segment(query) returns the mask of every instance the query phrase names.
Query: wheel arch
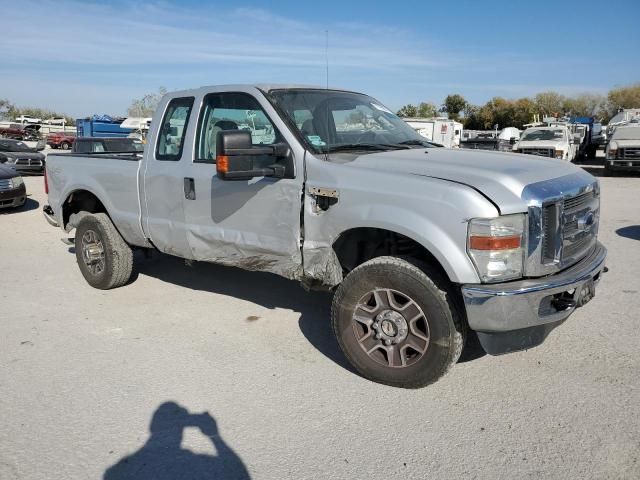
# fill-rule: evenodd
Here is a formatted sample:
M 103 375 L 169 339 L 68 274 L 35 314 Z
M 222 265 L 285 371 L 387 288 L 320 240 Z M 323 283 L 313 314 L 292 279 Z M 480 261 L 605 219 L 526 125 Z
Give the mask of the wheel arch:
M 381 256 L 393 256 L 414 258 L 430 266 L 445 278 L 453 282 L 456 276 L 452 274 L 450 265 L 445 266 L 438 255 L 411 236 L 393 229 L 377 227 L 354 227 L 341 232 L 332 245 L 333 250 L 344 272 L 347 273 L 369 260 Z

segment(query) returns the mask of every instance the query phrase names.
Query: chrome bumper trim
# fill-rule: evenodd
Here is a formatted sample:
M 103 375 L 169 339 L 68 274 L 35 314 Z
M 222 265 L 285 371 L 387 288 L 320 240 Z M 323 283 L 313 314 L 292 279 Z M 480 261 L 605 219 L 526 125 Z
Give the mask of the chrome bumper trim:
M 585 285 L 592 280 L 597 283 L 605 266 L 607 249 L 598 241 L 592 252 L 581 261 L 566 270 L 546 277 L 499 284 L 484 284 L 462 285 L 462 293 L 470 328 L 477 331 L 492 332 L 503 332 L 563 321 L 578 307 L 574 306 L 561 310 L 555 308 L 552 301 L 555 295 L 564 293 L 577 299 Z

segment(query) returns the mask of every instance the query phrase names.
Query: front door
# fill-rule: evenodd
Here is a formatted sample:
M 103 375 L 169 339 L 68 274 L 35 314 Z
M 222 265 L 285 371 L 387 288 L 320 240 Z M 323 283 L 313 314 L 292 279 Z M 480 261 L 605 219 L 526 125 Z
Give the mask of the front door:
M 221 180 L 216 173 L 215 157 L 217 133 L 222 130 L 249 130 L 254 145 L 268 145 L 284 141 L 282 136 L 254 95 L 244 92 L 221 92 L 205 95 L 197 126 L 193 160 L 189 166 L 189 177 L 193 182 L 193 198 L 184 200 L 184 206 L 188 241 L 193 259 L 237 266 L 251 270 L 269 271 L 290 278 L 299 278 L 302 268 L 300 245 L 300 218 L 302 183 L 302 174 L 298 171 L 295 179 L 284 179 L 257 177 L 250 180 Z

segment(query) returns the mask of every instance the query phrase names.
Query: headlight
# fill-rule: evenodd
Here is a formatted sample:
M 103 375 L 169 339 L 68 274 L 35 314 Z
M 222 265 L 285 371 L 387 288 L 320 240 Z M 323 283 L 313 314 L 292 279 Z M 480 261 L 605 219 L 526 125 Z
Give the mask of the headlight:
M 562 150 L 556 150 L 555 153 L 555 158 L 559 158 L 562 159 L 564 156 L 564 151 Z
M 23 178 L 19 176 L 17 177 L 13 177 L 11 180 L 13 188 L 17 188 L 24 184 Z
M 473 219 L 469 221 L 467 246 L 469 255 L 475 265 L 482 282 L 495 282 L 519 278 L 523 275 L 524 254 L 526 246 L 526 217 L 523 213 L 492 218 Z
M 14 158 L 8 157 L 5 163 L 8 164 L 14 164 L 16 163 L 16 159 Z
M 617 143 L 613 142 L 610 142 L 610 143 L 607 150 L 606 158 L 611 159 L 615 159 L 617 156 Z

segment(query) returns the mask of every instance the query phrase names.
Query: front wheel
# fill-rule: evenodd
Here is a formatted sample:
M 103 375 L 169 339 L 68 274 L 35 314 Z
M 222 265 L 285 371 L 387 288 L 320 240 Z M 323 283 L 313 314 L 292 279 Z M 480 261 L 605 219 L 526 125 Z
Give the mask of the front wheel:
M 63 150 L 69 150 L 71 145 L 67 142 L 62 142 L 60 146 Z
M 345 279 L 336 292 L 332 306 L 332 322 L 334 333 L 344 354 L 357 371 L 365 377 L 376 382 L 404 388 L 420 388 L 435 382 L 447 372 L 457 361 L 462 351 L 466 334 L 465 327 L 458 313 L 447 281 L 426 267 L 420 268 L 415 264 L 403 259 L 394 257 L 379 257 L 368 261 L 353 270 Z
M 133 255 L 130 247 L 121 236 L 107 215 L 102 213 L 86 214 L 80 221 L 76 229 L 75 240 L 75 251 L 78 264 L 82 274 L 88 283 L 95 288 L 107 290 L 124 285 L 130 279 L 133 263 Z

